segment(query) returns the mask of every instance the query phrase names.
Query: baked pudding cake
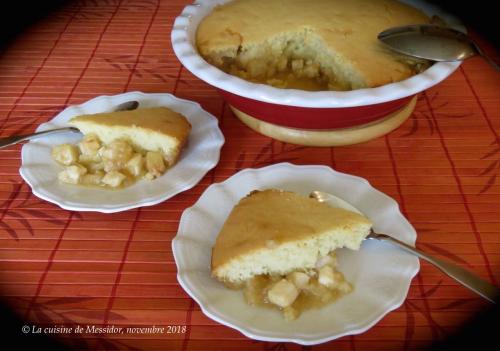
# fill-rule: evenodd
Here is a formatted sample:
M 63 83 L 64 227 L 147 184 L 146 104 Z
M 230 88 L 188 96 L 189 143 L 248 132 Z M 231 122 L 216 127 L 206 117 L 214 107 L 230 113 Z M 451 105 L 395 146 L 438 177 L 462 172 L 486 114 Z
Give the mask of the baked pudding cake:
M 254 191 L 244 198 L 234 207 L 220 231 L 212 251 L 211 271 L 213 276 L 231 288 L 243 289 L 246 300 L 250 305 L 257 305 L 281 309 L 286 320 L 292 320 L 298 317 L 303 310 L 323 306 L 350 292 L 353 288 L 337 268 L 335 250 L 344 247 L 357 250 L 370 231 L 372 223 L 367 218 L 359 214 L 325 204 L 292 192 L 275 189 L 261 191 Z
M 428 61 L 410 58 L 390 51 L 377 41 L 378 33 L 390 27 L 429 22 L 429 18 L 417 9 L 394 0 L 234 0 L 216 8 L 200 22 L 196 35 L 196 45 L 201 56 L 211 64 L 228 73 L 253 82 L 263 83 L 280 88 L 293 88 L 305 90 L 348 90 L 375 87 L 405 79 L 429 67 Z
M 130 111 L 124 111 L 83 115 L 75 117 L 68 122 L 78 128 L 84 135 L 83 140 L 76 145 L 65 144 L 54 147 L 52 153 L 53 159 L 66 167 L 58 176 L 60 181 L 72 184 L 101 186 L 109 188 L 123 187 L 131 184 L 136 180 L 142 178 L 152 180 L 162 175 L 165 171 L 176 163 L 183 147 L 187 141 L 191 126 L 184 116 L 165 107 L 156 107 L 152 108 L 143 108 Z

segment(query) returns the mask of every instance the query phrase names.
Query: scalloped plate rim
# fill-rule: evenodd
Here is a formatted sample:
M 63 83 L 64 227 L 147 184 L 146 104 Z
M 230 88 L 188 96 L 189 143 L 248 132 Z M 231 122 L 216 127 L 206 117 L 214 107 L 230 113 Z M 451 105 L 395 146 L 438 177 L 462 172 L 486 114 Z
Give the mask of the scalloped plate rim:
M 76 203 L 65 199 L 55 194 L 48 193 L 40 190 L 45 189 L 34 181 L 29 173 L 30 164 L 26 164 L 26 154 L 28 147 L 36 147 L 38 138 L 23 145 L 21 152 L 21 166 L 19 170 L 21 176 L 30 187 L 34 195 L 44 200 L 57 205 L 66 210 L 108 213 L 113 213 L 120 212 L 136 208 L 155 205 L 167 200 L 172 197 L 193 187 L 212 169 L 217 165 L 220 159 L 220 151 L 225 142 L 225 139 L 219 127 L 217 118 L 202 108 L 200 104 L 194 101 L 179 98 L 172 94 L 166 93 L 146 93 L 138 91 L 131 91 L 125 93 L 113 95 L 101 95 L 88 100 L 80 104 L 71 105 L 62 110 L 50 120 L 39 125 L 36 129 L 36 132 L 57 126 L 65 126 L 68 124 L 64 120 L 66 115 L 74 115 L 77 109 L 88 109 L 92 106 L 103 101 L 109 101 L 120 100 L 114 103 L 118 103 L 122 100 L 138 100 L 151 98 L 164 99 L 170 100 L 182 105 L 192 106 L 196 109 L 190 113 L 194 115 L 202 112 L 204 118 L 203 123 L 207 124 L 210 128 L 210 132 L 216 135 L 210 148 L 213 158 L 204 160 L 198 164 L 199 168 L 199 172 L 192 175 L 188 180 L 184 180 L 180 183 L 175 183 L 174 190 L 169 187 L 168 192 L 141 200 L 119 204 L 103 204 L 97 207 L 83 203 Z
M 330 336 L 318 336 L 308 337 L 304 335 L 300 337 L 285 337 L 281 335 L 274 335 L 269 331 L 263 334 L 261 330 L 257 330 L 246 325 L 239 325 L 227 319 L 235 319 L 220 314 L 214 306 L 201 294 L 196 293 L 192 283 L 184 270 L 179 268 L 180 250 L 184 240 L 182 236 L 186 219 L 190 216 L 190 212 L 197 207 L 198 203 L 203 200 L 204 195 L 237 181 L 238 175 L 251 173 L 271 171 L 275 168 L 316 169 L 326 170 L 338 176 L 342 176 L 367 186 L 369 191 L 373 192 L 389 201 L 394 208 L 396 213 L 411 232 L 411 239 L 405 240 L 414 244 L 416 240 L 416 232 L 413 227 L 401 212 L 398 203 L 391 197 L 375 188 L 365 179 L 361 177 L 339 172 L 327 166 L 321 165 L 296 165 L 285 162 L 258 168 L 248 168 L 240 171 L 222 182 L 211 184 L 191 207 L 185 209 L 181 217 L 177 236 L 172 241 L 172 248 L 175 262 L 178 270 L 177 279 L 182 288 L 196 301 L 205 315 L 222 324 L 235 329 L 250 338 L 257 340 L 279 342 L 292 342 L 304 345 L 314 345 L 330 341 L 346 335 L 352 335 L 361 333 L 371 328 L 390 312 L 400 307 L 406 299 L 412 279 L 418 274 L 420 267 L 419 261 L 415 256 L 413 266 L 408 266 L 404 272 L 408 283 L 400 285 L 399 290 L 392 301 L 387 302 L 383 308 L 383 312 L 372 317 L 364 319 L 363 323 L 350 330 Z

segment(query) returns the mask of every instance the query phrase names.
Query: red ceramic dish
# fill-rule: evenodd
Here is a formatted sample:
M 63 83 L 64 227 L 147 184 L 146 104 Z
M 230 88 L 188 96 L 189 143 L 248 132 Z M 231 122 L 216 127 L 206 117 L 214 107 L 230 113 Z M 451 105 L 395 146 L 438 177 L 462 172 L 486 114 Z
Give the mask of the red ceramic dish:
M 251 116 L 257 116 L 260 120 L 277 125 L 293 128 L 318 129 L 331 129 L 351 127 L 357 125 L 362 125 L 382 118 L 400 109 L 410 102 L 412 96 L 410 96 L 395 100 L 377 104 L 358 106 L 354 107 L 332 108 L 316 108 L 284 105 L 264 102 L 248 98 L 219 89 L 219 92 L 230 105 L 243 112 Z
M 416 94 L 438 83 L 447 77 L 459 66 L 461 62 L 438 62 L 425 71 L 405 80 L 375 88 L 361 89 L 349 91 L 323 91 L 315 92 L 292 89 L 281 89 L 262 84 L 252 83 L 228 74 L 209 64 L 197 53 L 195 42 L 197 25 L 217 5 L 228 1 L 199 0 L 192 5 L 186 6 L 180 15 L 176 18 L 171 35 L 174 52 L 183 65 L 197 77 L 217 88 L 226 101 L 233 107 L 259 120 L 283 127 L 313 130 L 329 130 L 363 125 L 382 119 L 388 115 L 405 107 Z M 437 14 L 449 23 L 455 20 L 433 7 L 425 6 L 417 1 L 410 1 L 411 5 L 420 8 L 430 16 Z

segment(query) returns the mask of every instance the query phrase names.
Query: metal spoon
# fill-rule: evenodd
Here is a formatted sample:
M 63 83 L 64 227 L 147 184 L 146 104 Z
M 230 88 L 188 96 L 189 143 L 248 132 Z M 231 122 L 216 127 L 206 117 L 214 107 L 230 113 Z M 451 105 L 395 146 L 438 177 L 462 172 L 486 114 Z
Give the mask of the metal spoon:
M 60 128 L 52 129 L 25 135 L 19 135 L 0 138 L 0 149 L 8 146 L 16 144 L 22 141 L 43 136 L 64 132 L 79 132 L 78 128 L 72 127 L 64 127 Z M 114 112 L 132 110 L 136 109 L 140 104 L 136 101 L 127 101 L 116 106 L 113 110 Z
M 411 56 L 436 61 L 460 61 L 479 54 L 493 67 L 497 70 L 500 70 L 499 65 L 486 55 L 470 37 L 463 33 L 454 29 L 447 27 L 430 24 L 419 24 L 415 25 L 409 25 L 390 28 L 378 34 L 378 39 L 394 51 Z
M 462 268 L 455 264 L 436 258 L 396 239 L 386 234 L 381 234 L 377 233 L 372 230 L 366 239 L 374 239 L 388 242 L 398 247 L 427 261 L 458 282 L 491 302 L 496 303 L 500 303 L 500 290 L 496 287 L 474 274 Z M 335 196 L 325 192 L 318 191 L 314 191 L 310 193 L 309 197 L 317 199 L 320 202 L 327 202 L 333 206 L 343 208 L 351 211 L 361 213 L 355 207 L 343 200 Z

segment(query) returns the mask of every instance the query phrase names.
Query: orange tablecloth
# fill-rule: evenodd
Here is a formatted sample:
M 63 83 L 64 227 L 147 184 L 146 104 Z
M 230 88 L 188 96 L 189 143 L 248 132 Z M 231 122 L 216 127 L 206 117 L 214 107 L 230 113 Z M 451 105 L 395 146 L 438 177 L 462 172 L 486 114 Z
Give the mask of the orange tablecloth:
M 263 166 L 283 161 L 299 164 L 325 164 L 337 170 L 366 178 L 376 187 L 396 199 L 407 217 L 417 229 L 419 248 L 462 265 L 496 284 L 500 281 L 500 180 L 497 176 L 500 165 L 500 77 L 480 58 L 470 59 L 454 74 L 438 86 L 420 95 L 415 113 L 403 126 L 389 135 L 361 145 L 337 148 L 308 148 L 281 143 L 255 133 L 238 121 L 214 90 L 183 69 L 173 53 L 170 43 L 171 25 L 187 1 L 132 0 L 128 1 L 86 0 L 69 4 L 28 29 L 5 50 L 0 58 L 0 136 L 30 132 L 70 104 L 78 104 L 101 94 L 115 94 L 127 91 L 165 92 L 196 101 L 218 118 L 226 140 L 218 166 L 207 174 L 197 186 L 159 205 L 113 214 L 81 213 L 66 211 L 35 197 L 19 175 L 20 145 L 0 150 L 0 298 L 32 324 L 39 326 L 112 325 L 119 326 L 187 326 L 178 332 L 121 334 L 103 333 L 74 335 L 56 334 L 59 338 L 81 338 L 78 348 L 99 349 L 299 350 L 299 345 L 257 342 L 207 318 L 178 284 L 171 246 L 182 211 L 193 204 L 208 185 L 224 180 L 242 168 Z M 418 349 L 453 332 L 487 303 L 423 262 L 403 306 L 389 314 L 370 330 L 360 335 L 346 337 L 307 349 L 368 350 Z

